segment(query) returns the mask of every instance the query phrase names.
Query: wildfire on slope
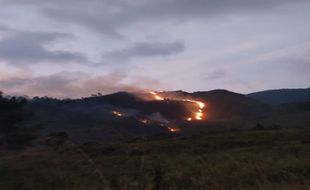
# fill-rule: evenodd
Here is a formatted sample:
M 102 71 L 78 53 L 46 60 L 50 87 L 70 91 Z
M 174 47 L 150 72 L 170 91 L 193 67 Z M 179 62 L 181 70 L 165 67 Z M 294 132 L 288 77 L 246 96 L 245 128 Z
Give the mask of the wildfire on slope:
M 149 126 L 156 125 L 166 129 L 171 132 L 176 133 L 180 132 L 183 128 L 178 125 L 183 125 L 184 120 L 186 122 L 201 121 L 206 119 L 205 108 L 206 107 L 205 103 L 188 97 L 183 97 L 176 95 L 169 95 L 161 93 L 154 91 L 147 91 L 138 95 L 145 101 L 162 101 L 163 105 L 172 105 L 172 109 L 180 109 L 178 113 L 182 113 L 180 115 L 176 114 L 176 119 L 167 119 L 162 115 L 163 108 L 166 109 L 167 107 L 159 107 L 159 111 L 147 114 L 143 114 L 138 113 L 134 114 L 127 114 L 131 112 L 128 110 L 123 110 L 122 112 L 116 109 L 111 112 L 117 117 L 121 117 L 126 118 L 131 117 L 137 119 L 142 125 L 140 126 Z M 170 110 L 166 113 L 170 114 L 174 110 Z M 150 105 L 159 105 L 153 103 Z M 177 107 L 173 106 L 177 105 Z M 175 118 L 174 116 L 171 118 Z
M 195 106 L 194 111 L 192 111 L 194 114 L 186 119 L 188 121 L 192 121 L 193 119 L 197 120 L 201 120 L 205 119 L 205 115 L 203 111 L 203 110 L 205 107 L 205 103 L 203 103 L 203 102 L 191 99 L 187 99 L 179 98 L 178 97 L 172 98 L 171 97 L 168 99 L 174 100 L 188 102 L 195 104 Z M 165 100 L 165 98 L 161 96 L 157 93 L 154 91 L 149 91 L 149 92 L 153 97 L 156 100 L 161 101 Z
M 197 120 L 203 120 L 203 119 L 205 115 L 203 112 L 203 110 L 205 107 L 205 103 L 199 101 L 188 99 L 184 99 L 183 101 L 191 102 L 192 103 L 196 104 L 196 107 L 198 107 L 198 110 L 194 112 L 195 118 Z M 188 120 L 186 121 L 190 121 L 193 119 L 190 117 L 186 119 Z
M 165 99 L 159 95 L 155 92 L 153 91 L 149 91 L 149 93 L 153 95 L 155 100 L 163 101 Z

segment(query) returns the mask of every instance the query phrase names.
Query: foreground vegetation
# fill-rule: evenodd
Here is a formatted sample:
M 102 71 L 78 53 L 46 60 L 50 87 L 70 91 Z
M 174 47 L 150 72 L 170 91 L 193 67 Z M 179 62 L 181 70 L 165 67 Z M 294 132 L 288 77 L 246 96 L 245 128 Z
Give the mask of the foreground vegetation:
M 276 129 L 263 129 L 235 131 L 202 132 L 188 136 L 172 136 L 165 134 L 159 135 L 150 139 L 136 139 L 129 142 L 112 143 L 108 144 L 90 143 L 79 145 L 68 142 L 60 147 L 33 147 L 22 151 L 2 150 L 0 157 L 0 189 L 5 190 L 10 189 L 37 190 L 62 189 L 71 190 L 106 189 L 281 189 L 285 190 L 292 189 L 310 189 L 310 129 L 304 128 L 280 128 Z

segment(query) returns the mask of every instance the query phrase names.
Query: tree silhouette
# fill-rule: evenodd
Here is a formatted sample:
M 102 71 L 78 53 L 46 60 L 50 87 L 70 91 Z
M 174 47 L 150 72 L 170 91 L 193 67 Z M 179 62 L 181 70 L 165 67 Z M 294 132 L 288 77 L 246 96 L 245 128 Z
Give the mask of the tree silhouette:
M 32 140 L 36 138 L 37 134 L 37 128 L 32 126 L 30 124 L 31 113 L 25 111 L 24 106 L 27 102 L 25 98 L 7 97 L 3 97 L 2 92 L 0 92 L 0 141 L 1 145 L 8 147 L 20 147 L 29 144 Z

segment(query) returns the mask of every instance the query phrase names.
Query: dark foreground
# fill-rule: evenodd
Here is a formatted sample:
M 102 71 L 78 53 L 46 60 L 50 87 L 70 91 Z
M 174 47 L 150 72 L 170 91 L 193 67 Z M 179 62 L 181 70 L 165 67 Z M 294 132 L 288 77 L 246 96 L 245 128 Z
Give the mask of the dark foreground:
M 280 129 L 261 129 L 241 131 L 204 132 L 186 137 L 171 136 L 163 134 L 147 140 L 137 139 L 130 142 L 107 144 L 90 143 L 82 145 L 78 145 L 67 143 L 59 147 L 32 148 L 20 151 L 1 151 L 0 162 L 0 190 L 15 190 L 60 190 L 123 189 L 210 189 L 214 190 L 219 189 L 279 189 L 283 190 L 310 189 L 310 128 L 282 128 Z

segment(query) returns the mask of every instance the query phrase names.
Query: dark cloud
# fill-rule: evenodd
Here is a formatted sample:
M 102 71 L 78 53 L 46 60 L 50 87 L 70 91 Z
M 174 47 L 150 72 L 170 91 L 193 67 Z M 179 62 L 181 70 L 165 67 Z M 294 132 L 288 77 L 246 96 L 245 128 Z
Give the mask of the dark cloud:
M 167 56 L 179 53 L 185 50 L 185 46 L 183 43 L 179 41 L 174 41 L 176 42 L 159 43 L 161 42 L 149 42 L 137 43 L 133 45 L 133 46 L 126 49 L 119 50 L 111 52 L 108 53 L 104 55 L 104 59 L 111 60 L 129 60 L 133 58 L 155 57 L 158 56 Z
M 86 1 L 82 0 L 69 0 L 63 1 L 57 0 L 53 1 L 31 0 L 25 0 L 21 1 L 13 0 L 2 0 L 3 3 L 8 4 L 27 4 L 27 6 L 34 6 L 40 10 L 47 17 L 60 21 L 78 24 L 105 34 L 111 36 L 120 37 L 119 29 L 127 25 L 141 21 L 161 19 L 170 20 L 181 20 L 200 17 L 208 17 L 218 15 L 229 15 L 247 13 L 251 13 L 264 10 L 272 10 L 275 8 L 285 5 L 303 2 L 308 2 L 308 0 L 223 0 L 140 0 L 133 1 L 119 0 L 112 1 L 108 0 L 90 0 Z
M 7 61 L 12 64 L 19 65 L 24 65 L 47 61 L 52 63 L 67 62 L 73 61 L 76 62 L 87 62 L 85 56 L 81 54 L 76 52 L 60 51 L 52 51 L 48 50 L 45 46 L 54 41 L 61 38 L 72 38 L 72 36 L 68 34 L 63 33 L 41 32 L 17 31 L 2 27 L 1 30 L 7 34 L 0 40 L 0 58 Z

